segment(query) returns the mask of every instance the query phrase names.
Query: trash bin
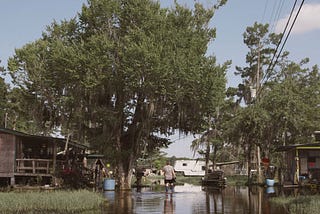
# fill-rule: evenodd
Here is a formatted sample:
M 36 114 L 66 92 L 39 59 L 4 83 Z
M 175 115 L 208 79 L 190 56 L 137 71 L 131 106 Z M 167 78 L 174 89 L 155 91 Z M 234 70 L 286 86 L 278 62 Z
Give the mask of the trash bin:
M 114 179 L 106 178 L 108 179 L 104 179 L 103 187 L 105 191 L 110 191 L 115 190 L 115 181 Z

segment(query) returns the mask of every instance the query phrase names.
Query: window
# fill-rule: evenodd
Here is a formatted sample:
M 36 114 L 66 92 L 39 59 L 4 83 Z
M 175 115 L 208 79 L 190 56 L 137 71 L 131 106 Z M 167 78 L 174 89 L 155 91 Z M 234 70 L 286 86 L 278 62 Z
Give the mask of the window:
M 182 166 L 187 166 L 187 163 L 183 163 Z

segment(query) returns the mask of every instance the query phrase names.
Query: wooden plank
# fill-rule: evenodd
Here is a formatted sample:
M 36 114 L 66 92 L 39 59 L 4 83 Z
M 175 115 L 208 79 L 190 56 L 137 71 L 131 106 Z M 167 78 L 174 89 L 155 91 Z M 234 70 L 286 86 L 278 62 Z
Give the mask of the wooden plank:
M 298 185 L 293 184 L 291 185 L 286 184 L 282 186 L 285 188 L 297 188 L 300 186 Z
M 15 159 L 18 161 L 23 161 L 27 162 L 29 161 L 44 162 L 52 162 L 52 160 L 50 159 Z
M 28 167 L 22 166 L 24 167 L 20 166 L 21 167 L 17 168 L 17 171 L 24 170 L 33 170 L 31 171 L 38 170 L 44 170 L 49 171 L 48 168 L 49 167 Z
M 34 177 L 39 176 L 48 177 L 52 177 L 52 174 L 42 173 L 21 173 L 17 172 L 13 174 L 16 176 L 29 176 Z
M 0 172 L 0 177 L 13 177 L 14 173 L 12 172 L 13 173 L 9 172 Z
M 50 164 L 52 161 L 53 160 L 45 159 L 17 159 L 16 158 L 17 162 L 16 172 L 21 173 L 31 173 L 25 171 L 32 171 L 32 173 L 37 174 L 40 172 L 38 171 L 45 171 L 46 174 L 49 174 L 53 170 L 52 166 L 50 169 Z

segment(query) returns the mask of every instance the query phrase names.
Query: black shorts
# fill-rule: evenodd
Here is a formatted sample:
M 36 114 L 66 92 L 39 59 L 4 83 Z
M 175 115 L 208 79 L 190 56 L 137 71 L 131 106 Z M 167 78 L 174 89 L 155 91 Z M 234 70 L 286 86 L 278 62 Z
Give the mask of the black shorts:
M 165 184 L 169 183 L 170 184 L 174 183 L 174 179 L 165 179 L 164 183 L 165 181 Z

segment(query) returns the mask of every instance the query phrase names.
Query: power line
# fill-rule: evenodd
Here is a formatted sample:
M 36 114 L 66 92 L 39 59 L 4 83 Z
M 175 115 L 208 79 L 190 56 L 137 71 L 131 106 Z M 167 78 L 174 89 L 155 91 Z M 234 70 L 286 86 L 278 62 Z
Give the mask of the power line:
M 285 32 L 286 32 L 290 22 L 292 16 L 295 8 L 296 6 L 297 0 L 295 0 L 295 2 L 292 8 L 288 19 L 285 27 L 282 34 L 280 39 L 278 43 L 274 52 L 273 58 L 271 60 L 267 69 L 266 73 L 264 77 L 265 79 L 267 73 L 270 72 L 271 69 L 270 69 L 273 63 L 273 61 L 275 57 L 279 47 L 285 34 Z M 262 80 L 263 82 L 263 79 Z
M 271 60 L 264 76 L 262 80 L 260 81 L 263 82 L 265 78 L 266 80 L 267 81 L 269 73 L 273 70 L 278 60 L 290 34 L 298 16 L 304 3 L 304 0 L 302 0 L 302 1 L 298 10 L 292 23 L 288 33 L 287 33 L 286 37 L 278 54 L 277 55 L 278 48 L 279 48 L 286 31 L 289 25 L 294 10 L 296 6 L 297 0 L 295 0 L 294 6 L 293 6 L 288 19 L 285 27 L 281 37 L 278 43 L 272 59 Z M 259 94 L 262 88 L 262 86 L 258 92 L 257 90 L 257 94 Z M 273 63 L 273 61 L 275 58 L 276 56 L 276 59 Z
M 269 0 L 265 0 L 265 3 L 261 19 L 261 23 L 264 23 L 266 21 L 268 23 L 272 23 L 272 26 L 271 24 L 270 29 L 272 29 L 274 28 L 274 24 L 275 22 L 279 17 L 283 8 L 285 0 L 280 0 L 270 1 L 273 2 L 273 5 L 271 5 Z M 270 20 L 266 20 L 266 14 L 269 7 L 273 9 L 271 11 L 271 15 L 269 19 Z
M 274 31 L 276 20 L 278 20 L 280 16 L 282 9 L 284 5 L 285 0 L 281 0 L 283 1 L 279 1 L 278 8 L 275 14 L 275 15 L 274 19 L 272 23 L 273 23 L 272 31 Z
M 292 24 L 288 33 L 282 46 L 280 50 L 274 63 L 273 62 L 273 66 L 271 69 L 272 71 L 277 62 L 279 58 L 282 51 L 283 51 L 284 45 L 285 45 L 290 34 L 292 30 L 298 16 L 304 3 L 304 0 L 302 0 L 302 1 L 299 8 L 297 13 Z
M 264 9 L 263 15 L 261 21 L 262 19 L 262 24 L 264 21 L 264 20 L 266 12 L 268 6 L 268 2 L 270 1 L 266 0 L 265 4 Z

